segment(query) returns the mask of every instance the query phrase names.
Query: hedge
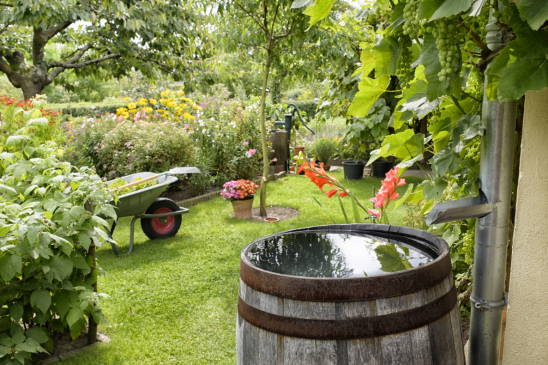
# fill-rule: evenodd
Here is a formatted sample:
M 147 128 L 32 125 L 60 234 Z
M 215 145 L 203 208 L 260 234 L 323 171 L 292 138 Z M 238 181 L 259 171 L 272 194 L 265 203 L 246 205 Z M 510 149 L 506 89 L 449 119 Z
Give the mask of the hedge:
M 51 110 L 56 111 L 61 111 L 63 115 L 75 117 L 86 116 L 91 116 L 102 115 L 108 112 L 115 114 L 117 109 L 126 106 L 128 102 L 122 101 L 105 104 L 82 103 L 70 104 L 48 104 Z
M 311 118 L 310 119 L 314 118 L 317 111 L 318 104 L 315 103 L 314 100 L 286 100 L 282 102 L 284 103 L 291 104 L 295 104 L 301 112 L 306 112 L 307 116 L 307 118 Z

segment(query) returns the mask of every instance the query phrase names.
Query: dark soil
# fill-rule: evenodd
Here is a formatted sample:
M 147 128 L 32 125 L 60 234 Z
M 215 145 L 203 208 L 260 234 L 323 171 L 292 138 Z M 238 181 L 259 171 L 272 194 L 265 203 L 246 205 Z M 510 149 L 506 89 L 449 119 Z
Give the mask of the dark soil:
M 52 336 L 54 344 L 54 350 L 49 354 L 40 353 L 37 357 L 43 360 L 50 357 L 62 355 L 71 351 L 87 346 L 87 334 L 83 333 L 73 341 L 68 331 L 63 334 L 55 331 Z
M 290 219 L 295 217 L 299 215 L 299 211 L 293 208 L 280 206 L 266 207 L 267 217 L 275 217 L 282 221 Z M 264 217 L 260 217 L 260 209 L 255 207 L 252 211 L 252 216 L 251 220 L 264 222 Z
M 470 317 L 466 317 L 461 319 L 461 325 L 463 337 L 463 346 L 468 341 L 469 337 L 469 327 Z

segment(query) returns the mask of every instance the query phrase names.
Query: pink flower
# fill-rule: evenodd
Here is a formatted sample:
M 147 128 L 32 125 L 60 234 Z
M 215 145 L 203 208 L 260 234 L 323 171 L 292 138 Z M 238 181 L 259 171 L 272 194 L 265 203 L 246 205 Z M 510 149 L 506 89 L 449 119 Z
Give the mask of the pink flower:
M 277 162 L 277 158 L 273 158 L 272 162 L 273 160 L 273 162 Z
M 381 217 L 381 213 L 377 210 L 373 209 L 368 209 L 368 211 L 371 215 L 376 217 L 379 218 Z
M 189 129 L 189 125 L 188 124 L 184 124 L 184 128 L 187 129 Z
M 244 146 L 249 145 L 249 142 L 245 141 L 243 143 Z

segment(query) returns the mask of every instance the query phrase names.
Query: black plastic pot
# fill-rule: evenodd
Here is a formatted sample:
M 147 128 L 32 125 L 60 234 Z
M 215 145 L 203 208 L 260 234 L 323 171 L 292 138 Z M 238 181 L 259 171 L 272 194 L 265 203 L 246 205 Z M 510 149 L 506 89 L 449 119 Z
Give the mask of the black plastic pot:
M 343 161 L 343 163 L 344 175 L 347 180 L 357 180 L 362 178 L 364 172 L 365 162 L 361 161 Z
M 389 161 L 374 161 L 372 165 L 372 175 L 373 177 L 384 178 L 386 174 L 387 173 L 391 170 L 393 166 L 393 162 Z

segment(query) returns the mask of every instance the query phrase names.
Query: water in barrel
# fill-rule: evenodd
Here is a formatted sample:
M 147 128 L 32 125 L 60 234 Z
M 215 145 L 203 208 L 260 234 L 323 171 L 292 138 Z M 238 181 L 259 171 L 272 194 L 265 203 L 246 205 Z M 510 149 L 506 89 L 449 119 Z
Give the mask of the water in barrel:
M 245 251 L 245 255 L 252 265 L 264 270 L 285 275 L 309 277 L 334 278 L 346 278 L 370 276 L 396 272 L 422 266 L 432 261 L 436 256 L 432 253 L 415 247 L 411 244 L 359 234 L 347 234 L 323 232 L 303 232 L 286 234 L 267 238 L 258 242 Z

